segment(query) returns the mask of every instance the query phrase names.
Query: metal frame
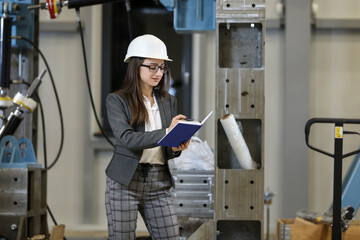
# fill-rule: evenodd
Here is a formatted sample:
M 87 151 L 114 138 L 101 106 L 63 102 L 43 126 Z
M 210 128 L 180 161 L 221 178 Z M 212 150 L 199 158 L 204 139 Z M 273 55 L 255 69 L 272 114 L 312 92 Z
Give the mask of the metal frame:
M 263 239 L 264 169 L 264 117 L 265 103 L 264 94 L 265 72 L 264 64 L 265 40 L 265 0 L 253 1 L 223 1 L 219 0 L 216 7 L 217 64 L 216 69 L 216 103 L 215 126 L 215 212 L 214 219 L 217 239 L 233 239 L 237 238 L 252 239 Z M 233 114 L 237 122 L 243 124 L 243 134 L 252 156 L 260 168 L 248 170 L 241 169 L 234 164 L 234 155 L 230 153 L 232 149 L 226 145 L 227 140 L 218 119 L 229 113 Z
M 209 222 L 198 229 L 189 239 L 247 239 L 263 239 L 264 231 L 263 223 L 264 209 L 264 121 L 265 99 L 264 95 L 265 73 L 264 59 L 265 45 L 265 0 L 251 1 L 233 1 L 219 0 L 216 6 L 216 69 L 215 130 L 215 209 L 214 220 Z M 246 170 L 240 168 L 232 149 L 219 121 L 225 115 L 230 113 L 234 115 L 238 124 L 243 125 L 243 135 L 253 159 L 259 168 Z
M 342 236 L 342 215 L 341 211 L 342 203 L 342 159 L 355 154 L 359 154 L 360 150 L 353 151 L 345 154 L 343 154 L 343 128 L 344 124 L 360 124 L 360 119 L 347 119 L 325 118 L 314 118 L 307 121 L 305 128 L 305 140 L 308 147 L 313 150 L 321 153 L 330 157 L 334 158 L 334 171 L 333 194 L 333 202 L 332 235 L 332 240 L 341 240 Z M 334 148 L 334 153 L 329 153 L 313 146 L 309 142 L 309 137 L 311 126 L 316 123 L 332 123 L 335 125 Z
M 0 168 L 0 192 L 3 192 L 0 196 L 0 238 L 4 237 L 7 239 L 27 239 L 27 237 L 42 234 L 48 235 L 47 217 L 46 184 L 47 174 L 46 170 L 38 168 Z

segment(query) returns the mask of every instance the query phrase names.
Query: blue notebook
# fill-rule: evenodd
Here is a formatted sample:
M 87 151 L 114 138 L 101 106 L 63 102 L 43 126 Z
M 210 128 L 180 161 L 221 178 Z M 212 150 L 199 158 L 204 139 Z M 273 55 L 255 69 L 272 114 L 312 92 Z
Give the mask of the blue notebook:
M 182 143 L 183 143 L 189 140 L 204 124 L 213 112 L 211 111 L 208 115 L 202 122 L 182 120 L 177 123 L 177 124 L 156 144 L 160 146 L 173 147 L 177 147 Z

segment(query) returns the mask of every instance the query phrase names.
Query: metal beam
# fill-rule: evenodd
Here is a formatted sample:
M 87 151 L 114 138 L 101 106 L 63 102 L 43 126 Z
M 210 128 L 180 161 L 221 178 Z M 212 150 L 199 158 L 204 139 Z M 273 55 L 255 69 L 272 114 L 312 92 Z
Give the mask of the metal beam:
M 360 28 L 360 19 L 314 19 L 312 24 L 313 29 L 318 30 L 327 30 L 325 29 L 332 30 L 359 30 Z M 268 30 L 279 29 L 284 29 L 286 23 L 284 18 L 273 18 L 271 19 L 266 19 L 266 27 Z
M 342 29 L 355 30 L 359 30 L 360 28 L 360 19 L 315 19 L 314 28 L 317 29 Z
M 285 71 L 283 99 L 283 136 L 282 173 L 281 188 L 284 193 L 284 197 L 280 200 L 281 211 L 280 216 L 287 218 L 294 217 L 297 210 L 308 207 L 308 178 L 309 174 L 308 163 L 308 152 L 304 140 L 304 127 L 309 117 L 309 96 L 310 60 L 311 25 L 310 6 L 310 0 L 305 0 L 301 1 L 295 0 L 286 0 L 285 27 Z

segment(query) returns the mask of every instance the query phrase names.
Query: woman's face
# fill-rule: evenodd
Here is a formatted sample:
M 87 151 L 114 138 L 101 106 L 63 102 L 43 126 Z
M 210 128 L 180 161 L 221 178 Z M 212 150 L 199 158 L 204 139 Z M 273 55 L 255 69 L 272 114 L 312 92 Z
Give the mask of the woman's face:
M 165 65 L 164 60 L 156 59 L 145 59 L 140 67 L 140 71 L 141 85 L 142 88 L 147 88 L 151 87 L 152 88 L 157 86 L 161 80 L 163 75 L 163 71 L 159 68 L 155 69 L 157 70 L 150 71 L 151 68 L 156 68 L 157 66 L 163 68 Z M 149 66 L 150 66 L 152 67 L 148 67 Z

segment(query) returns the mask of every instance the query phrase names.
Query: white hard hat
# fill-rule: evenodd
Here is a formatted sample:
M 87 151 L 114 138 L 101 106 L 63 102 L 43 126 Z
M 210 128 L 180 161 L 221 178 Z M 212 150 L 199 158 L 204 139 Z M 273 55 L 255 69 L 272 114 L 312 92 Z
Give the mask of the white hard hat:
M 169 57 L 168 59 L 166 46 L 163 41 L 153 35 L 147 34 L 140 36 L 132 40 L 128 47 L 126 56 L 124 60 L 124 62 L 129 62 L 131 57 L 138 57 L 147 58 L 160 59 L 168 61 L 172 61 Z

